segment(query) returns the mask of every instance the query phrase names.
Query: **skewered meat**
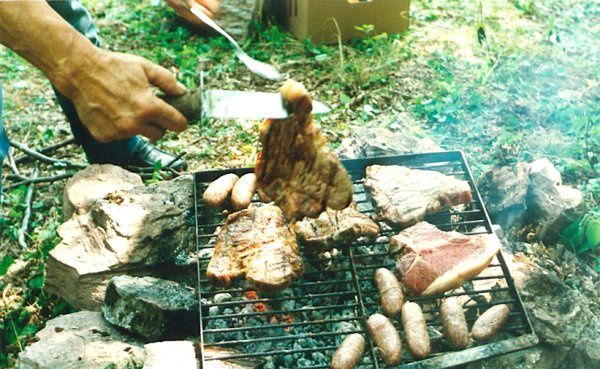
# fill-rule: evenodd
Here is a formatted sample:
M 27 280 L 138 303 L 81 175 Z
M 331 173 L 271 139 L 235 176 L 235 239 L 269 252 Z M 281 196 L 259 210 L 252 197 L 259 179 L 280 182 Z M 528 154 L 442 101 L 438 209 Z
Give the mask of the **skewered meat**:
M 287 225 L 280 209 L 274 206 L 266 205 L 259 207 L 250 208 L 229 215 L 218 236 L 214 252 L 207 268 L 207 276 L 213 285 L 228 286 L 235 279 L 244 276 L 260 290 L 267 292 L 277 292 L 289 285 L 303 273 L 303 266 L 296 238 Z
M 403 166 L 386 166 L 374 165 L 366 168 L 365 186 L 370 190 L 378 218 L 385 221 L 392 226 L 407 227 L 424 220 L 426 215 L 441 211 L 444 206 L 452 206 L 472 202 L 471 188 L 467 182 L 433 171 L 411 169 Z
M 336 247 L 343 245 L 348 245 L 352 243 L 362 236 L 375 237 L 379 232 L 379 226 L 371 218 L 366 215 L 362 214 L 352 207 L 339 211 L 328 209 L 317 218 L 306 218 L 296 223 L 293 227 L 298 239 L 312 252 L 321 252 L 331 250 Z
M 493 234 L 473 235 L 469 236 L 454 232 L 445 232 L 426 222 L 421 222 L 404 230 L 391 238 L 389 248 L 390 254 L 395 255 L 397 267 L 402 275 L 402 282 L 414 294 L 430 295 L 444 292 L 460 286 L 468 280 L 476 276 L 489 265 L 499 250 L 500 240 Z
M 262 151 L 257 161 L 255 172 L 257 176 L 259 188 L 282 209 L 287 219 L 299 220 L 306 216 L 313 218 L 318 216 L 328 207 L 338 211 L 345 208 L 352 202 L 352 184 L 347 172 L 340 163 L 338 157 L 328 149 L 326 140 L 319 128 L 313 121 L 311 116 L 312 104 L 311 99 L 303 85 L 289 79 L 281 88 L 282 98 L 289 107 L 292 113 L 287 119 L 268 119 L 260 126 L 260 139 L 262 146 Z

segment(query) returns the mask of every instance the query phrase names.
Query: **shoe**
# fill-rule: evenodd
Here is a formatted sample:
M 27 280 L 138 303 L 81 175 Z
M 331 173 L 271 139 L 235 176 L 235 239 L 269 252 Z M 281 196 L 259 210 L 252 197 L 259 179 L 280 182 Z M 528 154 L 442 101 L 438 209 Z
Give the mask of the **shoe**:
M 130 156 L 126 164 L 131 166 L 144 167 L 154 167 L 160 161 L 162 169 L 168 166 L 178 172 L 185 171 L 188 166 L 187 162 L 183 159 L 178 159 L 173 161 L 176 157 L 176 156 L 161 150 L 152 144 L 144 140 L 140 140 L 140 142 Z

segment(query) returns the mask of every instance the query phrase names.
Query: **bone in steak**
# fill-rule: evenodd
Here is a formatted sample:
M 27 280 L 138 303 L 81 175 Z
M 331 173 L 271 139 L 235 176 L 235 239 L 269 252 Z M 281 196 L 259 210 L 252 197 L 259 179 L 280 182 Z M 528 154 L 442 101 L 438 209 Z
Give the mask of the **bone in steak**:
M 445 232 L 426 222 L 421 222 L 392 237 L 389 246 L 389 252 L 396 257 L 396 265 L 402 275 L 402 283 L 414 294 L 430 295 L 444 292 L 459 287 L 465 282 L 475 277 L 488 266 L 499 250 L 500 240 L 493 234 L 471 235 L 464 235 L 457 232 Z
M 472 198 L 470 186 L 467 182 L 433 171 L 411 169 L 403 166 L 386 166 L 374 165 L 366 168 L 365 187 L 369 188 L 377 213 L 378 219 L 383 220 L 392 226 L 407 227 L 423 220 L 427 214 L 431 214 L 441 211 L 444 206 L 452 206 L 471 202 Z
M 360 213 L 352 206 L 340 211 L 328 209 L 317 218 L 306 218 L 301 221 L 294 223 L 293 228 L 299 240 L 312 252 L 321 252 L 331 250 L 338 246 L 351 244 L 359 238 L 364 236 L 371 237 L 377 236 L 379 232 L 379 226 L 368 216 Z
M 303 85 L 289 79 L 281 88 L 282 97 L 292 113 L 287 119 L 268 119 L 260 126 L 260 139 L 262 146 L 262 151 L 256 163 L 256 172 L 259 188 L 282 209 L 287 219 L 298 220 L 307 216 L 313 218 L 317 217 L 328 207 L 337 210 L 345 209 L 352 202 L 352 184 L 347 172 L 340 163 L 338 157 L 328 149 L 326 140 L 318 127 L 313 121 L 311 116 L 312 104 L 311 99 Z
M 235 278 L 244 277 L 256 286 L 259 290 L 267 292 L 277 292 L 289 285 L 303 273 L 303 266 L 296 238 L 286 223 L 281 210 L 274 206 L 267 205 L 259 207 L 250 208 L 229 215 L 218 236 L 214 252 L 207 268 L 207 276 L 213 285 L 228 286 Z

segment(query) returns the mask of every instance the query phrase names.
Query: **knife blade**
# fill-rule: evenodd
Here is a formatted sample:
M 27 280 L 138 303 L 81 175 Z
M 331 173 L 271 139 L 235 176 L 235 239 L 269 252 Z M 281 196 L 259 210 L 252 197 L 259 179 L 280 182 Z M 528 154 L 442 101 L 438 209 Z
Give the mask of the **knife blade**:
M 199 119 L 202 115 L 213 118 L 222 119 L 263 119 L 267 118 L 278 119 L 283 119 L 288 117 L 289 113 L 279 93 L 273 93 L 249 91 L 217 90 L 192 91 L 180 96 L 159 96 L 164 100 L 176 108 L 191 121 Z M 312 100 L 313 107 L 312 114 L 327 114 L 330 110 L 328 106 L 318 101 Z

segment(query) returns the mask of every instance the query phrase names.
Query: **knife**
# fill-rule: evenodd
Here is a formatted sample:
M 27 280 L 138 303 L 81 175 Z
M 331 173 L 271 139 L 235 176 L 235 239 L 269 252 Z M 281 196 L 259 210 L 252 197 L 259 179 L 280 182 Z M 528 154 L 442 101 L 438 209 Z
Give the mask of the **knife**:
M 186 94 L 178 96 L 158 96 L 162 99 L 177 109 L 190 121 L 198 120 L 202 116 L 220 119 L 262 119 L 266 118 L 279 119 L 283 119 L 289 117 L 290 113 L 286 108 L 280 93 L 274 93 L 247 91 L 219 90 L 195 90 L 186 92 Z M 312 114 L 327 114 L 330 110 L 328 106 L 320 102 L 312 100 L 313 107 Z

